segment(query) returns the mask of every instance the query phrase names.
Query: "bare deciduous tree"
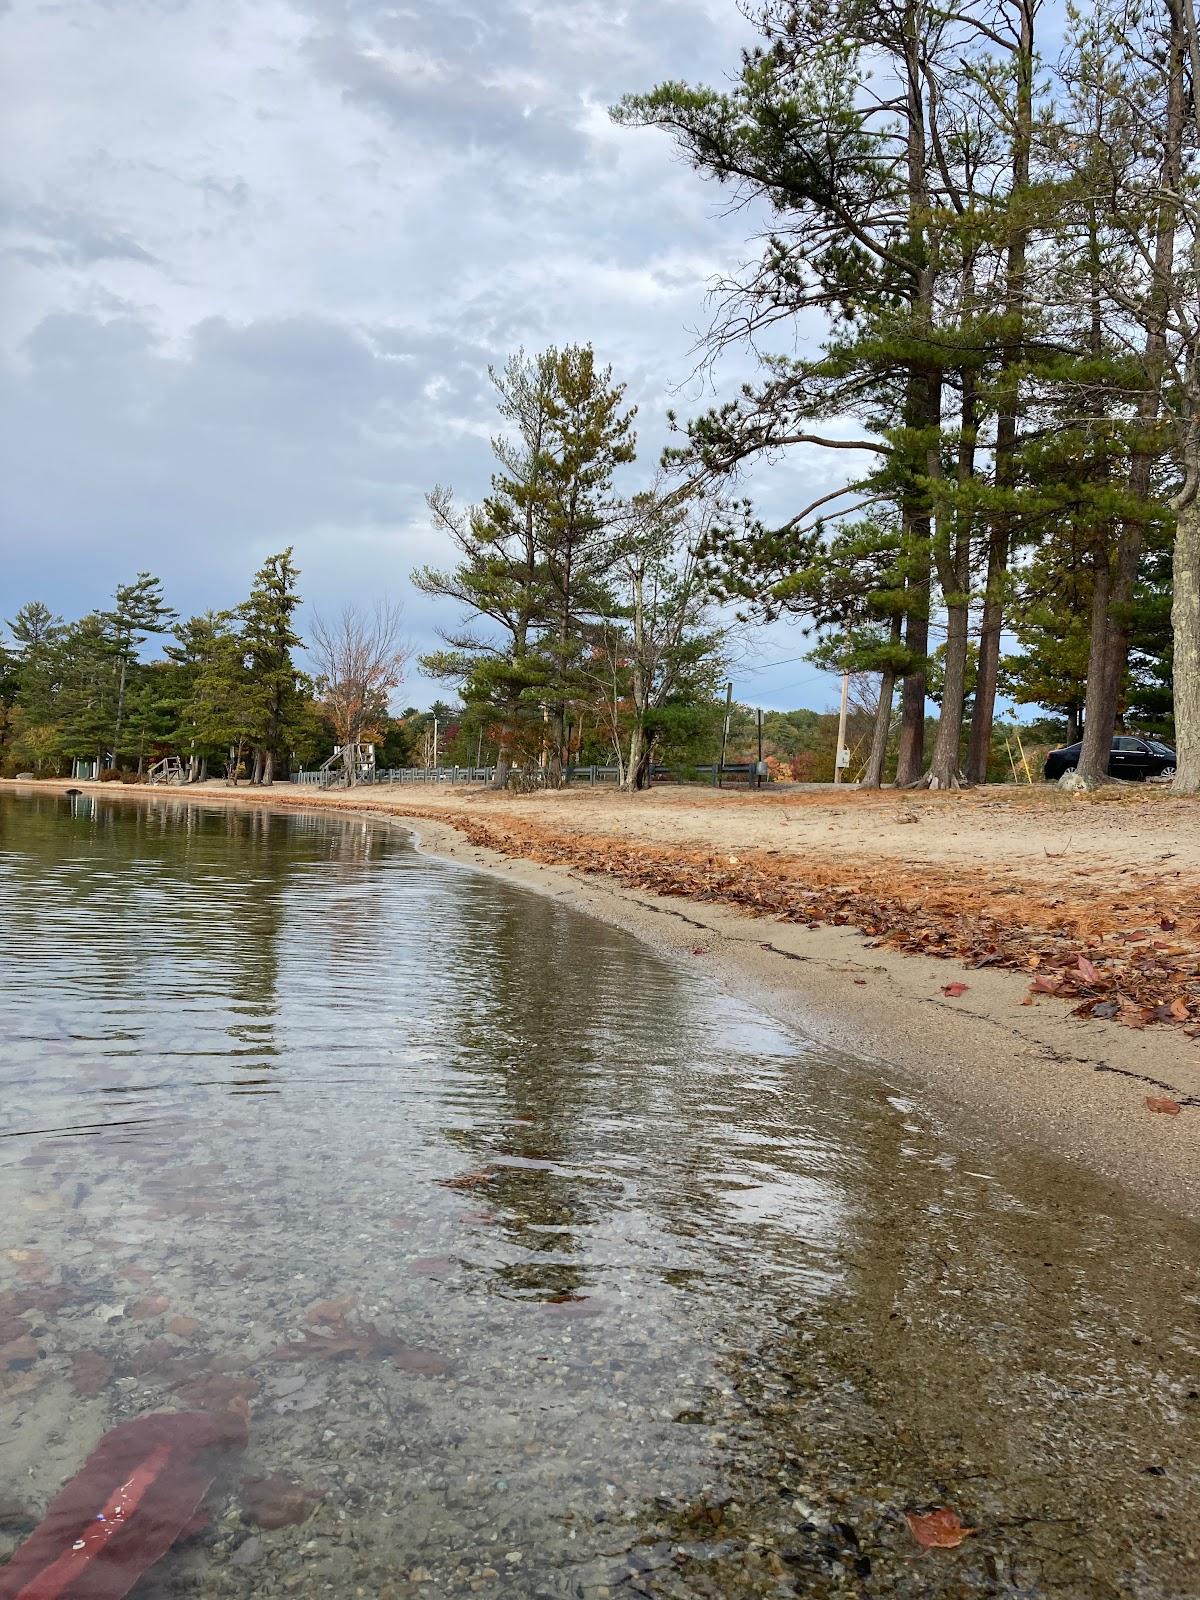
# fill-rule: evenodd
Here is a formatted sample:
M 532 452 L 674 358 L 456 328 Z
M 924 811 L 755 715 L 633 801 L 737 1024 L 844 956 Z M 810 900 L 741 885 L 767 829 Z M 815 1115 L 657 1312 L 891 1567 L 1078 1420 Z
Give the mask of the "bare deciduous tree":
M 314 614 L 309 651 L 316 667 L 320 699 L 333 725 L 336 738 L 344 753 L 347 783 L 354 784 L 357 774 L 356 749 L 388 714 L 389 696 L 403 683 L 411 649 L 402 634 L 402 610 L 387 599 L 377 601 L 370 613 L 350 604 L 329 622 Z

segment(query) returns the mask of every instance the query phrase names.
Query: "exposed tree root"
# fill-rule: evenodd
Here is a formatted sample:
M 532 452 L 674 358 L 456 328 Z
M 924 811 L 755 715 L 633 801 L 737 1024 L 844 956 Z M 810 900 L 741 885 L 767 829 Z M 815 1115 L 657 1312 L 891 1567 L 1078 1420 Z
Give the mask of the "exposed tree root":
M 957 771 L 952 774 L 949 781 L 945 782 L 931 771 L 924 774 L 914 782 L 906 786 L 908 789 L 936 791 L 945 789 L 954 790 L 960 790 L 974 787 L 964 773 Z

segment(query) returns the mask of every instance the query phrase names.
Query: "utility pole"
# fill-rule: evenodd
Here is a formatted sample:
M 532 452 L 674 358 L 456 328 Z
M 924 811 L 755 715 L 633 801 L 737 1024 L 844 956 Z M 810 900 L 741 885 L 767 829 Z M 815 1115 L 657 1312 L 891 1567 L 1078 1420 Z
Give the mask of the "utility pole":
M 439 759 L 439 725 L 438 718 L 435 716 L 433 720 L 433 768 L 437 770 Z
M 840 784 L 843 780 L 843 752 L 845 748 L 848 712 L 849 688 L 849 671 L 843 671 L 842 678 L 841 699 L 835 763 L 834 782 Z
M 732 694 L 732 683 L 727 681 L 726 692 L 726 708 L 723 724 L 721 745 L 719 758 L 714 776 L 715 786 L 720 787 L 730 730 Z
M 761 788 L 763 784 L 762 766 L 763 762 L 763 712 L 761 708 L 757 708 L 757 763 L 755 788 Z

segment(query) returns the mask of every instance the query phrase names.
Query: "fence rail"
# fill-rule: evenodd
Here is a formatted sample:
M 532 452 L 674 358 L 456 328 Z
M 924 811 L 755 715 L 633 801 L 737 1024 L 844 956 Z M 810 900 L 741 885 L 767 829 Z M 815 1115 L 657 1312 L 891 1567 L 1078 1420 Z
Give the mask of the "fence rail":
M 495 777 L 495 767 L 455 767 L 379 769 L 358 778 L 361 784 L 403 784 L 423 786 L 438 784 L 491 784 Z M 681 772 L 671 768 L 652 768 L 651 782 L 668 783 L 690 780 L 710 783 L 742 783 L 752 787 L 759 775 L 755 763 L 726 763 L 718 770 L 712 765 L 702 766 Z M 621 781 L 622 771 L 618 766 L 589 765 L 568 768 L 564 776 L 568 785 L 617 785 Z M 294 779 L 300 785 L 323 788 L 338 786 L 344 782 L 343 772 L 323 769 L 297 772 Z M 537 786 L 546 782 L 546 774 L 540 769 L 514 771 L 524 784 Z

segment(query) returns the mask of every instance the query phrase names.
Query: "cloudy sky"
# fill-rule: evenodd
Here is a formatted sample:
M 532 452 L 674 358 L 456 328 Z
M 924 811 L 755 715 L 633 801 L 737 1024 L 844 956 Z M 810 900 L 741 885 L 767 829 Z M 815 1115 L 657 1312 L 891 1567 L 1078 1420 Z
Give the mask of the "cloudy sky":
M 487 487 L 494 415 L 486 368 L 517 347 L 590 340 L 639 404 L 640 470 L 648 476 L 665 437 L 664 411 L 702 406 L 690 352 L 712 274 L 742 258 L 750 218 L 723 215 L 722 197 L 678 162 L 665 135 L 614 129 L 605 108 L 622 93 L 672 76 L 717 81 L 733 71 L 749 29 L 729 0 L 143 0 L 0 0 L 1 130 L 10 159 L 0 185 L 0 351 L 6 424 L 0 451 L 0 618 L 35 596 L 69 617 L 89 610 L 142 567 L 159 573 L 176 608 L 189 613 L 240 599 L 264 554 L 294 544 L 306 597 L 321 609 L 384 592 L 403 601 L 418 650 L 452 614 L 408 590 L 410 568 L 446 554 L 429 527 L 423 493 L 441 481 L 469 500 Z M 830 705 L 836 686 L 795 658 L 808 647 L 797 629 L 767 631 L 736 669 L 737 697 L 767 706 Z M 817 451 L 761 474 L 756 487 L 771 510 L 795 509 L 818 491 L 828 469 Z M 718 391 L 731 394 L 745 370 L 734 357 L 717 370 Z M 403 698 L 426 704 L 439 690 L 415 677 Z

